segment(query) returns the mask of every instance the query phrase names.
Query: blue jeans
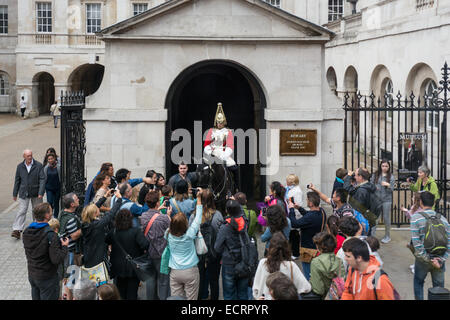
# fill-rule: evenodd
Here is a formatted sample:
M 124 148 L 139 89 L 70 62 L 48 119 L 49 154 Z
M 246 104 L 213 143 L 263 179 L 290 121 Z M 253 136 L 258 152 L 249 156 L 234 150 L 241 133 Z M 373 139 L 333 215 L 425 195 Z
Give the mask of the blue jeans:
M 310 278 L 310 265 L 312 264 L 308 263 L 302 262 L 302 267 L 303 273 L 307 281 L 308 280 L 309 282 Z
M 222 264 L 222 278 L 223 296 L 224 300 L 248 300 L 248 278 L 238 279 L 234 274 L 234 268 L 232 265 L 228 265 Z
M 46 190 L 47 198 L 48 203 L 50 204 L 53 210 L 53 216 L 58 219 L 59 209 L 60 196 L 60 192 L 59 190 L 57 191 Z
M 145 282 L 146 286 L 146 296 L 147 300 L 166 300 L 170 294 L 170 290 L 169 275 L 164 274 L 160 273 L 161 258 L 157 259 L 151 259 L 153 264 L 153 270 L 151 277 Z
M 414 294 L 416 300 L 423 300 L 424 298 L 423 290 L 424 284 L 425 279 L 428 273 L 431 273 L 433 287 L 444 287 L 445 273 L 445 263 L 439 270 L 426 263 L 417 259 L 415 260 L 414 279 Z

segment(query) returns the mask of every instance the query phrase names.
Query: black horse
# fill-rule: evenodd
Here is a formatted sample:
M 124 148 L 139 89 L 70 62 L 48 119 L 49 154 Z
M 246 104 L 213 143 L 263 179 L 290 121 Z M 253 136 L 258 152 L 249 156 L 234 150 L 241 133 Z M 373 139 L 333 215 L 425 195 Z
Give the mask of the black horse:
M 202 164 L 198 165 L 195 173 L 196 177 L 194 187 L 209 188 L 212 190 L 214 197 L 214 201 L 217 209 L 225 216 L 225 204 L 228 197 L 235 194 L 236 190 L 235 182 L 232 174 L 229 169 L 227 169 L 224 163 L 216 160 L 209 164 Z

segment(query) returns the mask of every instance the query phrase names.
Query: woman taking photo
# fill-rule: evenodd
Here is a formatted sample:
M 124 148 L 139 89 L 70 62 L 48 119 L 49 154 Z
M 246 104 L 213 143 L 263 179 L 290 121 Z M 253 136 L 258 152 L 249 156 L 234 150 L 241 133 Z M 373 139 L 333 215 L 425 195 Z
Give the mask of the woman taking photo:
M 370 180 L 377 188 L 376 192 L 382 201 L 383 218 L 385 226 L 385 235 L 381 242 L 385 243 L 389 243 L 391 240 L 390 236 L 391 220 L 391 209 L 393 198 L 393 191 L 395 179 L 393 174 L 391 172 L 391 167 L 389 161 L 384 158 L 380 163 L 376 172 L 371 178 Z M 376 226 L 372 228 L 371 236 L 375 236 Z
M 95 179 L 93 185 L 94 190 L 95 194 L 94 198 L 92 202 L 94 204 L 98 202 L 102 197 L 106 197 L 106 201 L 100 209 L 101 212 L 106 212 L 110 210 L 111 197 L 110 193 L 107 195 L 111 181 L 111 177 L 102 171 Z
M 414 192 L 428 191 L 434 195 L 435 199 L 435 204 L 432 209 L 435 211 L 436 203 L 437 205 L 440 199 L 439 190 L 434 178 L 430 175 L 430 171 L 427 166 L 423 165 L 418 168 L 418 179 L 416 183 L 410 185 L 410 190 Z M 413 182 L 410 177 L 406 181 L 411 183 Z
M 145 252 L 149 245 L 149 241 L 145 237 L 140 227 L 132 228 L 132 215 L 130 211 L 126 209 L 121 209 L 115 218 L 115 227 L 106 237 L 105 242 L 111 246 L 111 253 L 110 257 L 112 274 L 114 275 L 117 287 L 123 300 L 137 300 L 137 294 L 140 281 L 131 265 L 126 258 L 127 254 L 134 258 L 139 257 Z
M 267 219 L 267 227 L 264 233 L 261 237 L 261 241 L 266 243 L 265 256 L 269 247 L 271 239 L 273 234 L 277 232 L 282 232 L 282 233 L 288 241 L 291 229 L 291 223 L 289 218 L 287 218 L 281 206 L 276 205 L 272 205 L 267 209 L 265 218 Z
M 198 297 L 200 276 L 198 266 L 199 261 L 196 250 L 194 241 L 197 236 L 203 216 L 203 207 L 201 204 L 202 191 L 199 187 L 197 194 L 197 203 L 195 217 L 190 227 L 188 224 L 188 220 L 185 214 L 182 212 L 177 213 L 171 220 L 168 232 L 165 237 L 168 242 L 170 253 L 169 265 L 170 269 L 170 287 L 172 296 L 184 296 L 189 300 L 196 300 Z
M 100 218 L 100 212 L 99 208 L 106 199 L 104 196 L 95 204 L 89 205 L 83 209 L 81 219 L 82 217 L 82 224 L 81 228 L 83 245 L 83 265 L 88 268 L 93 267 L 103 262 L 109 267 L 108 251 L 108 247 L 105 242 L 105 238 L 114 220 L 116 214 L 119 210 L 122 203 L 122 198 L 121 194 L 118 190 L 114 193 L 117 199 L 112 209 Z
M 275 204 L 279 205 L 287 217 L 288 213 L 288 209 L 287 205 L 285 201 L 285 197 L 286 189 L 282 186 L 280 182 L 274 180 L 269 187 L 270 195 L 266 196 L 264 200 L 265 208 L 267 208 Z M 265 219 L 263 214 L 264 208 L 263 208 L 260 213 L 258 217 L 258 222 L 263 226 L 267 226 L 267 219 Z
M 273 234 L 268 251 L 267 257 L 260 260 L 255 276 L 252 289 L 254 299 L 258 299 L 264 295 L 266 300 L 271 300 L 272 298 L 266 285 L 266 280 L 269 275 L 275 272 L 280 271 L 289 277 L 296 287 L 298 294 L 309 292 L 311 290 L 311 286 L 302 273 L 296 263 L 291 260 L 291 252 L 289 248 L 289 244 L 285 236 L 280 231 Z
M 208 283 L 211 291 L 211 300 L 219 300 L 219 286 L 220 264 L 221 257 L 219 254 L 211 255 L 211 253 L 214 249 L 214 243 L 212 242 L 213 238 L 211 238 L 211 247 L 207 247 L 209 252 L 205 255 L 199 256 L 199 262 L 198 264 L 200 275 L 199 300 L 203 300 L 208 298 Z M 224 221 L 223 217 L 220 211 L 216 210 L 214 200 L 214 196 L 210 188 L 202 191 L 201 202 L 203 209 L 203 214 L 200 227 L 208 230 L 210 225 L 213 230 L 210 230 L 217 236 L 220 227 Z M 190 216 L 190 225 L 195 219 L 196 213 Z M 203 234 L 204 238 L 207 234 Z M 208 236 L 212 237 L 212 233 Z

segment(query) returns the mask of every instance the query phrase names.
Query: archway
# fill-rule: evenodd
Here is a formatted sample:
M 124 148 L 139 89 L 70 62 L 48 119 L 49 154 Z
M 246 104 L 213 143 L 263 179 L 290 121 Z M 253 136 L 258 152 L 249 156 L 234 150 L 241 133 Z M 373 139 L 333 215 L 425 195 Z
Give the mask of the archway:
M 55 90 L 54 83 L 55 81 L 52 75 L 46 72 L 42 72 L 37 74 L 33 78 L 33 109 L 37 106 L 37 110 L 39 114 L 45 114 L 50 112 L 50 107 L 55 101 Z
M 266 103 L 264 92 L 259 82 L 252 73 L 243 67 L 233 62 L 220 60 L 211 60 L 197 63 L 184 70 L 173 82 L 168 92 L 166 100 L 166 107 L 168 111 L 168 120 L 166 124 L 166 175 L 169 177 L 177 172 L 177 167 L 171 158 L 172 148 L 180 142 L 171 140 L 171 133 L 177 129 L 186 129 L 191 135 L 193 143 L 194 141 L 194 121 L 201 121 L 202 126 L 201 130 L 202 134 L 213 125 L 218 102 L 221 102 L 227 119 L 228 127 L 235 130 L 240 129 L 244 131 L 253 128 L 257 130 L 266 128 L 264 117 L 264 110 Z M 241 183 L 241 189 L 247 196 L 249 200 L 263 197 L 265 192 L 266 177 L 261 175 L 261 160 L 256 164 L 249 164 L 249 153 L 250 147 L 256 148 L 246 138 L 245 147 L 245 164 L 240 164 Z M 195 165 L 188 158 L 189 170 L 195 170 Z M 191 156 L 196 155 L 194 148 L 194 142 L 191 146 Z M 237 146 L 236 136 L 234 145 Z
M 331 91 L 337 96 L 337 80 L 336 73 L 333 67 L 329 67 L 326 74 L 327 81 L 329 85 Z
M 85 64 L 76 68 L 70 75 L 68 80 L 68 84 L 72 91 L 83 91 L 85 96 L 88 96 L 96 92 L 100 86 L 103 78 L 104 72 L 104 66 L 99 64 Z

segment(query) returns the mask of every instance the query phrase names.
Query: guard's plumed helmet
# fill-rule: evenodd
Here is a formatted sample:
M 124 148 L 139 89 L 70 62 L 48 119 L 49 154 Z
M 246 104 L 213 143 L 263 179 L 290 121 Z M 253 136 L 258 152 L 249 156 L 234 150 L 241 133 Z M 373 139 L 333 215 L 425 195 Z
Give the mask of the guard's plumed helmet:
M 217 109 L 215 118 L 214 123 L 214 127 L 217 127 L 218 124 L 223 124 L 225 127 L 227 124 L 227 123 L 225 115 L 222 107 L 222 103 L 218 103 L 218 107 Z

